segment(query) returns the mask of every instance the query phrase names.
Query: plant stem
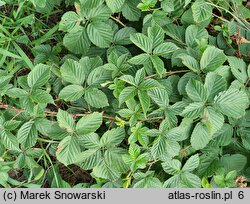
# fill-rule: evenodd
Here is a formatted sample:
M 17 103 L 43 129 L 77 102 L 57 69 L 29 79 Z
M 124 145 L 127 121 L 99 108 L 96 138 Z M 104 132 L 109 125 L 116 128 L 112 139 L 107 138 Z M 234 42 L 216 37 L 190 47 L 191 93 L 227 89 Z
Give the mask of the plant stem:
M 158 116 L 160 117 L 156 117 L 141 119 L 138 120 L 142 122 L 148 121 L 155 120 L 160 120 L 164 119 L 164 116 Z
M 121 20 L 115 17 L 111 16 L 111 20 L 112 19 L 124 27 L 127 27 L 124 23 L 120 21 Z
M 11 110 L 15 111 L 19 113 L 22 113 L 27 112 L 25 110 L 16 108 L 17 107 L 13 107 L 5 104 L 1 101 L 0 102 L 0 109 Z M 46 110 L 44 110 L 44 112 L 46 115 L 47 116 L 55 116 L 59 113 L 58 112 Z M 86 116 L 92 113 L 81 113 L 83 114 L 76 113 L 72 113 L 74 114 L 70 114 L 74 117 L 81 117 Z M 103 114 L 103 118 L 113 120 L 115 120 L 115 117 L 104 115 Z
M 181 73 L 185 73 L 191 71 L 189 70 L 179 70 L 175 71 L 170 71 L 165 73 L 166 76 L 175 75 L 173 74 Z M 157 75 L 159 74 L 155 74 L 147 76 L 146 76 L 143 78 L 147 79 L 155 77 L 159 76 Z
M 21 109 L 11 106 L 4 104 L 1 100 L 0 102 L 0 109 L 8 110 L 12 110 L 17 112 L 18 114 L 23 113 L 27 112 L 26 111 L 22 109 Z M 156 120 L 160 120 L 164 119 L 164 116 L 158 116 L 160 117 L 145 118 L 139 119 L 137 120 L 143 122 L 147 121 Z M 55 116 L 59 113 L 58 112 L 46 110 L 44 110 L 45 115 L 48 116 Z M 72 113 L 74 114 L 70 114 L 74 117 L 81 117 L 86 116 L 92 114 L 90 113 L 80 113 L 82 114 L 76 113 Z M 103 115 L 103 118 L 106 119 L 113 121 L 117 120 L 116 119 L 114 116 L 110 116 L 106 115 L 103 114 L 105 112 L 101 112 Z

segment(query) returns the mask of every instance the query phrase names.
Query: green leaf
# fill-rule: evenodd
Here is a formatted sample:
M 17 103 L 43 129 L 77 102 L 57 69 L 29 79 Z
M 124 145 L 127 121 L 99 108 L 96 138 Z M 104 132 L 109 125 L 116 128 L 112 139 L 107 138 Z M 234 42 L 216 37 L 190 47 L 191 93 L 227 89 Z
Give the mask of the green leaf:
M 215 183 L 219 185 L 224 185 L 225 184 L 225 180 L 224 176 L 220 175 L 217 175 L 213 177 Z
M 179 188 L 183 187 L 181 185 L 181 179 L 180 174 L 176 174 L 178 175 L 175 175 L 171 177 L 167 180 L 164 182 L 163 187 L 166 188 Z
M 0 2 L 0 7 L 5 5 L 6 3 L 7 2 L 1 1 Z
M 91 133 L 78 136 L 80 137 L 78 138 L 81 143 L 85 148 L 90 149 L 99 149 L 101 147 L 100 144 L 100 138 L 98 134 L 91 132 Z
M 206 102 L 208 96 L 207 91 L 204 87 L 202 83 L 199 81 L 192 79 L 188 82 L 188 83 L 186 87 L 186 91 L 190 99 L 191 98 L 193 101 L 198 102 Z
M 128 60 L 129 63 L 136 65 L 143 64 L 149 61 L 150 59 L 150 55 L 146 54 L 141 54 L 137 55 Z
M 247 159 L 246 156 L 245 156 L 241 154 L 234 154 L 230 155 L 224 155 L 221 159 L 221 161 L 227 172 L 235 170 L 239 172 L 240 171 L 244 168 L 247 163 Z
M 49 103 L 54 104 L 54 100 L 50 94 L 46 91 L 39 89 L 37 89 L 33 91 L 32 92 L 30 97 L 34 102 L 43 104 L 47 104 Z
M 164 154 L 160 156 L 163 158 L 161 159 L 172 158 L 178 155 L 180 151 L 181 148 L 178 142 L 174 139 L 168 139 L 168 141 L 166 143 L 166 149 Z
M 115 149 L 107 150 L 104 155 L 104 159 L 99 162 L 93 169 L 93 173 L 95 176 L 96 177 L 107 179 L 113 181 L 115 181 L 120 177 L 122 173 L 124 173 L 128 170 L 123 160 L 121 155 L 125 153 L 124 152 L 123 150 L 118 148 L 113 148 Z
M 147 53 L 151 53 L 152 51 L 153 46 L 153 42 L 150 38 L 145 35 L 141 33 L 135 33 L 130 36 L 130 39 L 134 44 L 145 52 Z
M 101 48 L 108 48 L 110 45 L 112 41 L 113 35 L 113 31 L 111 26 L 110 25 L 103 22 L 98 21 L 94 21 L 90 23 L 87 28 L 87 32 L 90 40 L 91 40 L 92 43 Z
M 191 7 L 192 8 L 193 16 L 194 20 L 198 23 L 199 23 L 206 20 L 211 18 L 212 16 L 212 7 L 208 4 L 207 4 L 205 0 L 196 0 Z
M 145 91 L 153 89 L 158 87 L 159 88 L 164 88 L 158 81 L 150 78 L 149 78 L 145 80 L 141 83 L 140 82 L 139 88 L 140 90 Z
M 207 176 L 209 177 L 213 175 L 215 171 L 220 165 L 218 161 L 218 153 L 216 152 L 211 151 L 211 152 L 204 154 L 203 153 L 200 157 L 200 164 L 198 168 L 197 167 L 197 172 L 199 176 Z
M 46 5 L 46 0 L 31 0 L 31 1 L 34 5 L 35 7 L 39 7 L 44 8 Z
M 99 22 L 103 21 L 103 22 L 108 20 L 112 13 L 110 9 L 105 5 L 103 4 L 98 5 L 97 7 L 90 9 L 83 7 L 81 7 L 82 13 L 85 13 L 86 17 L 88 20 L 93 22 L 94 21 L 99 21 Z
M 76 85 L 69 85 L 65 87 L 60 91 L 59 96 L 59 98 L 64 100 L 67 101 L 75 101 L 82 97 L 84 93 L 84 88 L 82 86 Z
M 212 101 L 217 94 L 221 92 L 226 90 L 227 86 L 227 81 L 221 76 L 213 72 L 209 72 L 206 77 L 204 87 L 207 89 L 208 93 L 208 100 L 211 101 Z
M 100 150 L 96 149 L 90 149 L 80 153 L 78 156 L 78 162 L 76 163 L 80 163 L 81 168 L 83 168 L 85 170 L 90 170 L 97 166 L 100 162 L 102 159 L 102 155 Z
M 109 180 L 113 181 L 117 180 L 120 176 L 118 172 L 113 168 L 112 168 L 111 164 L 108 163 L 104 161 L 100 161 L 93 169 L 93 173 L 95 176 L 96 177 L 105 179 L 109 179 Z
M 49 138 L 56 140 L 61 140 L 68 136 L 68 132 L 60 128 L 58 124 L 56 123 L 52 123 L 50 127 L 46 129 L 46 134 L 47 134 Z M 41 124 L 40 122 L 39 124 Z
M 192 72 L 189 72 L 185 74 L 178 80 L 178 87 L 177 85 L 178 91 L 180 94 L 185 96 L 186 95 L 187 95 L 186 91 L 186 87 L 188 83 L 191 79 L 195 79 L 200 80 L 199 76 L 196 74 Z
M 12 98 L 21 98 L 26 97 L 28 96 L 28 92 L 20 88 L 11 88 L 11 90 L 10 88 L 6 94 L 8 96 Z
M 185 173 L 181 174 L 181 187 L 184 188 L 200 188 L 201 186 L 201 179 L 197 176 L 193 174 L 188 172 L 183 172 Z
M 10 130 L 14 130 L 20 125 L 21 121 L 13 120 L 13 119 L 5 122 L 4 123 L 3 125 L 5 129 Z
M 185 117 L 189 118 L 193 118 L 194 119 L 200 116 L 204 109 L 204 103 L 202 102 L 196 102 L 192 103 L 185 107 L 185 108 L 181 114 L 182 115 Z
M 76 132 L 80 135 L 88 134 L 89 133 L 94 132 L 101 126 L 102 122 L 102 114 L 97 112 L 95 112 L 93 113 L 83 117 L 77 122 L 76 127 Z
M 103 135 L 100 140 L 100 144 L 103 146 L 110 148 L 118 145 L 124 140 L 125 136 L 125 132 L 124 128 L 115 128 L 111 130 L 109 130 L 103 134 Z
M 140 1 L 138 0 L 126 0 L 122 8 L 122 13 L 124 17 L 130 21 L 138 21 L 141 15 L 141 13 L 139 9 L 137 8 L 137 4 L 138 5 Z
M 177 57 L 181 59 L 183 64 L 187 67 L 194 72 L 198 73 L 200 71 L 200 67 L 199 64 L 195 58 L 189 55 L 182 53 L 184 54 L 179 54 Z
M 200 155 L 196 154 L 192 156 L 186 161 L 186 162 L 182 169 L 183 172 L 191 172 L 199 166 L 199 156 Z
M 129 150 L 129 154 L 132 159 L 136 159 L 140 154 L 140 149 L 139 145 L 138 145 L 134 143 L 132 143 L 131 145 L 130 143 Z
M 160 77 L 163 77 L 163 73 L 164 75 L 166 71 L 164 64 L 164 63 L 157 55 L 153 55 L 152 57 L 151 55 L 151 58 L 153 65 L 156 70 L 157 74 L 159 74 Z
M 225 178 L 227 181 L 234 180 L 237 176 L 237 171 L 233 170 L 234 171 L 230 171 L 229 174 L 228 172 Z
M 155 89 L 148 90 L 147 93 L 154 102 L 160 107 L 166 108 L 169 104 L 169 98 L 168 94 L 166 90 L 162 88 L 153 88 Z
M 161 188 L 162 186 L 162 184 L 160 180 L 156 177 L 148 177 L 150 178 L 145 178 L 139 181 L 134 184 L 133 188 Z
M 60 70 L 62 75 L 63 80 L 64 80 L 73 84 L 81 85 L 83 84 L 85 80 L 85 76 L 84 67 L 78 62 L 71 59 L 69 59 L 64 62 L 65 63 L 61 66 Z
M 165 42 L 160 44 L 154 49 L 153 54 L 155 55 L 159 55 L 165 57 L 169 55 L 170 54 L 171 54 L 180 49 L 178 46 L 171 42 Z
M 34 68 L 28 75 L 27 82 L 29 86 L 29 87 L 34 88 L 40 87 L 46 84 L 48 81 L 50 77 L 50 67 L 46 65 L 40 64 L 39 64 L 34 67 Z
M 80 18 L 80 16 L 76 13 L 72 11 L 68 11 L 70 12 L 67 12 L 63 15 L 61 20 L 59 24 L 59 30 L 61 30 L 65 32 L 69 32 L 75 28 L 76 27 L 80 25 L 81 21 L 85 21 L 84 20 Z
M 90 10 L 97 7 L 101 5 L 103 5 L 104 0 L 80 0 L 82 6 L 89 9 Z
M 227 57 L 231 70 L 236 79 L 242 83 L 245 83 L 247 81 L 248 77 L 246 64 L 242 59 L 230 56 L 228 57 Z
M 99 85 L 108 81 L 111 79 L 111 71 L 108 70 L 103 67 L 105 66 L 101 66 L 99 67 L 98 67 L 91 71 L 87 79 L 87 80 L 88 85 Z
M 185 28 L 182 26 L 177 26 L 177 25 L 173 23 L 170 23 L 163 27 L 163 28 L 167 35 L 169 36 L 178 42 L 183 43 L 185 42 Z
M 223 51 L 215 47 L 211 46 L 209 46 L 204 52 L 201 58 L 200 65 L 201 69 L 206 72 L 213 71 L 214 71 L 222 65 L 226 61 L 226 57 Z
M 18 131 L 17 135 L 17 139 L 20 144 L 24 147 L 26 148 L 33 147 L 35 144 L 37 140 L 38 134 L 36 128 L 34 124 L 34 121 L 32 121 L 24 123 Z
M 127 45 L 132 43 L 130 39 L 130 35 L 136 33 L 136 30 L 134 28 L 130 27 L 124 27 L 126 28 L 119 29 L 115 35 L 113 40 L 115 44 L 123 45 Z
M 149 27 L 148 30 L 148 36 L 153 42 L 153 48 L 154 48 L 158 46 L 164 42 L 165 33 L 163 29 L 160 26 L 156 25 L 157 26 Z
M 195 127 L 193 131 L 191 137 L 191 141 L 190 139 L 192 147 L 197 150 L 202 149 L 208 144 L 211 138 L 209 135 L 209 132 L 206 126 L 205 126 L 201 123 L 199 122 Z
M 57 159 L 62 163 L 67 166 L 71 164 L 73 164 L 77 162 L 78 156 L 80 153 L 80 146 L 78 141 L 76 137 L 74 136 L 69 136 L 65 138 L 59 143 L 59 144 L 57 148 L 56 155 Z
M 57 119 L 59 126 L 63 129 L 64 129 L 68 132 L 72 134 L 74 132 L 75 128 L 75 124 L 72 116 L 67 112 L 60 109 L 59 110 L 57 115 Z
M 166 156 L 171 158 L 177 155 L 180 150 L 180 146 L 178 142 L 177 142 L 172 139 L 167 139 L 166 136 L 162 135 L 159 135 L 155 140 L 151 149 L 151 153 L 154 159 L 162 158 L 166 157 Z
M 215 105 L 218 109 L 220 112 L 229 117 L 236 118 L 236 119 L 242 117 L 245 113 L 245 111 L 249 105 L 249 100 L 247 95 L 244 91 L 240 91 L 232 88 L 226 91 L 221 92 L 215 97 L 214 101 Z
M 186 44 L 190 47 L 195 47 L 199 44 L 195 41 L 198 40 L 205 39 L 207 40 L 209 36 L 207 30 L 205 28 L 194 25 L 191 25 L 187 27 L 186 32 L 185 38 Z
M 176 8 L 175 7 L 176 5 L 173 0 L 165 0 L 161 2 L 161 6 L 164 11 L 168 13 L 173 12 L 174 12 Z
M 203 121 L 202 121 L 206 126 L 209 132 L 209 135 L 213 135 L 216 132 L 221 129 L 224 123 L 224 117 L 221 113 L 217 112 L 216 111 L 215 109 L 211 107 L 207 107 L 204 112 Z
M 129 87 L 124 88 L 120 94 L 119 97 L 119 103 L 120 105 L 127 101 L 128 100 L 132 99 L 133 97 L 137 95 L 137 92 L 136 87 L 129 86 Z
M 117 0 L 115 1 L 111 0 L 105 0 L 108 6 L 111 10 L 113 13 L 118 12 L 120 12 L 125 1 L 126 0 Z
M 216 132 L 213 136 L 212 144 L 216 144 L 218 146 L 225 146 L 229 145 L 232 141 L 233 131 L 234 133 L 234 131 L 232 126 L 228 124 L 224 124 L 220 130 Z
M 96 108 L 101 108 L 105 107 L 109 105 L 107 97 L 102 91 L 96 88 L 89 88 L 87 89 L 86 89 L 84 98 L 89 105 Z
M 167 173 L 171 175 L 175 175 L 179 173 L 181 170 L 181 163 L 180 161 L 176 159 L 171 159 L 173 160 L 168 160 L 162 163 L 163 170 Z
M 140 69 L 137 71 L 134 79 L 135 85 L 136 86 L 140 84 L 144 81 L 146 75 L 145 70 L 143 67 L 142 69 Z
M 71 52 L 75 53 L 76 54 L 85 54 L 89 49 L 91 45 L 91 42 L 88 37 L 87 32 L 85 28 L 80 28 L 82 29 L 77 30 L 77 32 L 71 32 L 65 35 L 63 39 L 63 43 L 66 48 Z
M 151 103 L 150 103 L 151 101 L 149 96 L 148 96 L 146 91 L 143 91 L 139 90 L 138 93 L 138 97 L 143 110 L 145 117 L 149 109 Z
M 129 75 L 124 75 L 119 78 L 119 79 L 125 82 L 131 84 L 129 85 L 136 86 L 137 85 L 133 76 Z
M 192 122 L 192 121 L 193 120 L 185 118 L 187 119 L 183 119 L 182 123 L 177 127 L 175 127 L 169 130 L 167 134 L 167 137 L 176 141 L 182 141 L 186 139 L 190 136 L 190 130 Z
M 0 130 L 1 140 L 3 144 L 7 149 L 16 151 L 20 151 L 19 145 L 17 137 L 14 136 L 11 132 L 3 130 Z

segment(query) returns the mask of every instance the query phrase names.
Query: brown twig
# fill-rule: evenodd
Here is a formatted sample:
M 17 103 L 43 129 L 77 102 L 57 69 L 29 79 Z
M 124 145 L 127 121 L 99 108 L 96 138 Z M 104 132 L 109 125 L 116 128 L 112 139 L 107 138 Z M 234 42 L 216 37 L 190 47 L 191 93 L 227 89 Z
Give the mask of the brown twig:
M 24 109 L 21 109 L 11 106 L 4 104 L 1 100 L 0 103 L 0 109 L 8 110 L 12 110 L 17 112 L 17 114 L 13 117 L 15 118 L 20 114 L 26 112 Z M 155 120 L 163 120 L 164 118 L 164 116 L 160 116 L 158 117 L 146 118 L 138 119 L 138 121 L 143 122 Z M 92 113 L 90 112 L 86 113 L 75 113 L 71 114 L 74 118 L 79 117 L 87 116 L 88 115 Z M 45 116 L 55 116 L 59 113 L 58 112 L 47 110 L 46 110 L 43 112 L 47 115 Z M 103 118 L 106 119 L 110 120 L 112 124 L 116 119 L 114 116 L 112 116 L 104 115 L 104 112 L 100 112 L 103 114 Z
M 22 113 L 26 111 L 24 110 L 13 107 L 11 107 L 5 104 L 0 101 L 0 109 L 12 110 L 18 112 L 18 113 Z
M 152 78 L 158 76 L 158 74 L 154 74 L 152 75 L 146 76 L 143 78 L 147 79 Z
M 0 102 L 0 109 L 11 110 L 16 111 L 18 114 L 26 112 L 25 110 L 16 108 L 16 107 L 11 106 L 4 104 L 1 100 Z M 54 116 L 58 114 L 58 112 L 46 110 L 43 112 L 48 116 Z M 89 113 L 84 113 L 80 114 L 76 113 L 72 113 L 74 114 L 70 114 L 74 117 L 81 117 L 91 114 Z M 111 120 L 115 120 L 115 117 L 104 115 L 103 114 L 103 118 Z
M 170 71 L 165 73 L 167 77 L 168 76 L 173 75 L 179 73 L 185 73 L 191 71 L 189 70 L 179 70 L 175 71 Z M 154 75 L 145 76 L 144 78 L 146 79 L 153 78 L 158 76 L 158 74 L 152 74 Z
M 119 21 L 121 20 L 115 17 L 111 16 L 111 20 L 112 19 L 124 27 L 126 27 L 126 26 L 123 22 Z

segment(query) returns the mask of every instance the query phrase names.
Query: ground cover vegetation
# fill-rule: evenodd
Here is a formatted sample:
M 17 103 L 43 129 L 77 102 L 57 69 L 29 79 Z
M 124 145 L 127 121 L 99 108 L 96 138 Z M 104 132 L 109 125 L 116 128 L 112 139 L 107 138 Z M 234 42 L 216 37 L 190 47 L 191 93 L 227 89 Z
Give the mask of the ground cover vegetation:
M 250 22 L 249 1 L 242 0 L 48 0 L 0 0 L 0 187 L 76 187 L 149 188 L 182 187 L 186 188 L 203 187 L 247 187 L 250 177 L 250 112 L 249 108 L 250 90 Z

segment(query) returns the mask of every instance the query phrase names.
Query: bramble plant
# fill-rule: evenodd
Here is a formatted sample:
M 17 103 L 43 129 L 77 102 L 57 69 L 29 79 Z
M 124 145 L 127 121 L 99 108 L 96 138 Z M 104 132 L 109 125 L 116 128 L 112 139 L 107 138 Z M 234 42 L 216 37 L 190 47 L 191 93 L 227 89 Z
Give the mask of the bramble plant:
M 0 0 L 0 187 L 69 187 L 148 188 L 176 188 L 246 187 L 250 179 L 250 88 L 250 22 L 249 2 L 245 0 L 232 0 L 226 1 L 212 0 L 56 0 Z

